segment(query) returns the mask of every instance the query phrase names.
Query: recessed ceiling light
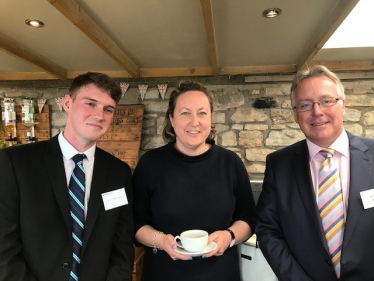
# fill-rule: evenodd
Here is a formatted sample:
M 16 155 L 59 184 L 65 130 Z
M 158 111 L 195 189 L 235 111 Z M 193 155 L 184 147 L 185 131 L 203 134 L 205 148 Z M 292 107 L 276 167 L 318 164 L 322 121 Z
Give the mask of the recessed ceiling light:
M 266 9 L 262 14 L 264 17 L 269 18 L 273 18 L 279 16 L 281 13 L 282 12 L 281 9 L 277 8 L 269 8 L 271 9 Z
M 45 24 L 41 21 L 32 19 L 33 20 L 28 19 L 24 21 L 26 22 L 25 23 L 30 26 L 33 27 L 43 27 L 44 25 Z

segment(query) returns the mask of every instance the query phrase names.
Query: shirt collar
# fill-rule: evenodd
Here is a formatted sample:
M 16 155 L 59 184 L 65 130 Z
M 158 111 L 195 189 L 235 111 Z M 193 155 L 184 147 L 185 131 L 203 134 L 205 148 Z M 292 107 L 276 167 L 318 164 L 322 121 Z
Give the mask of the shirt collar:
M 66 160 L 70 160 L 72 157 L 79 153 L 84 154 L 86 155 L 87 159 L 89 162 L 93 161 L 96 148 L 96 144 L 91 147 L 87 150 L 83 152 L 80 152 L 75 149 L 66 139 L 63 134 L 63 132 L 61 132 L 58 137 L 59 144 L 63 155 Z
M 329 148 L 333 149 L 344 156 L 347 157 L 349 152 L 349 141 L 348 136 L 344 128 L 341 134 L 334 142 Z M 318 154 L 320 150 L 324 148 L 317 145 L 310 141 L 311 140 L 306 139 L 307 145 L 308 146 L 310 161 L 317 154 Z

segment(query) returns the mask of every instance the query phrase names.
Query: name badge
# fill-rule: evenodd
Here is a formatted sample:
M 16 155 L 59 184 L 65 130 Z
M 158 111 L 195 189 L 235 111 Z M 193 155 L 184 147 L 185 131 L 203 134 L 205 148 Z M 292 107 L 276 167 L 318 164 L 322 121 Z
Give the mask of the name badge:
M 365 209 L 371 208 L 374 207 L 374 189 L 369 189 L 371 190 L 368 190 L 360 192 L 360 194 L 364 208 Z
M 124 187 L 120 189 L 104 193 L 102 193 L 102 197 L 104 205 L 106 211 L 111 209 L 115 208 L 128 204 L 128 201 Z

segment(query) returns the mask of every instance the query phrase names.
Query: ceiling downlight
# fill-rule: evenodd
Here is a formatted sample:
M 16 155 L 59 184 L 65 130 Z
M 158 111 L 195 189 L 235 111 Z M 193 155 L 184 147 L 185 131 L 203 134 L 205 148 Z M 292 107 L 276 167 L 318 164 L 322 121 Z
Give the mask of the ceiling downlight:
M 277 8 L 268 8 L 270 9 L 266 9 L 262 14 L 265 18 L 273 18 L 278 16 L 282 13 L 281 9 Z
M 25 23 L 28 25 L 32 27 L 39 28 L 39 27 L 43 27 L 44 25 L 44 23 L 42 21 L 33 19 L 27 19 L 26 18 Z

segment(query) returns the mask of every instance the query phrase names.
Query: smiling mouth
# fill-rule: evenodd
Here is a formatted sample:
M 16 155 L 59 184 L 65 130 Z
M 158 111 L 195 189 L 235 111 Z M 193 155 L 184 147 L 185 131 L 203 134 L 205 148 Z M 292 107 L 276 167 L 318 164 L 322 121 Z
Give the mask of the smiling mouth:
M 102 129 L 102 126 L 99 124 L 89 123 L 89 125 L 93 127 Z
M 198 131 L 186 131 L 189 133 L 194 134 L 198 134 L 200 132 Z
M 313 123 L 310 125 L 315 126 L 321 126 L 326 124 L 329 122 L 320 122 L 318 123 Z

